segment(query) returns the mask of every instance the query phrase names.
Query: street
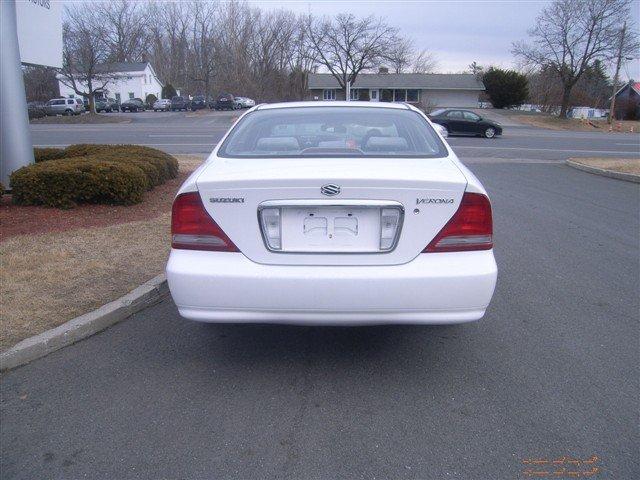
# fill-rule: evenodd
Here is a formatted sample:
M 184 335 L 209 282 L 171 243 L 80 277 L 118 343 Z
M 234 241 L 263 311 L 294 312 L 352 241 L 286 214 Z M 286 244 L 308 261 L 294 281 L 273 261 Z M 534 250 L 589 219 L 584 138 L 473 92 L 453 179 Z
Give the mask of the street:
M 158 148 L 170 153 L 199 153 L 208 154 L 240 113 L 232 112 L 199 111 L 195 113 L 169 112 L 118 113 L 108 114 L 131 119 L 131 123 L 86 125 L 31 124 L 32 142 L 36 146 L 65 146 L 75 143 L 136 143 Z M 636 157 L 640 151 L 640 136 L 636 133 L 618 133 L 554 131 L 522 126 L 506 126 L 504 135 L 495 139 L 450 137 L 449 142 L 460 158 L 487 158 L 529 160 L 563 160 L 573 156 Z
M 638 135 L 558 132 L 513 126 L 499 139 L 453 138 L 450 143 L 488 189 L 494 208 L 495 253 L 499 270 L 497 291 L 484 319 L 472 324 L 442 327 L 403 327 L 329 328 L 199 324 L 180 319 L 170 298 L 95 336 L 2 375 L 2 477 L 18 479 L 57 478 L 127 479 L 145 478 L 438 479 L 525 479 L 526 459 L 598 458 L 598 479 L 640 479 L 638 452 L 638 368 L 639 185 L 577 171 L 559 162 L 569 156 L 638 156 Z M 157 124 L 140 120 L 127 125 L 91 125 L 83 126 L 31 125 L 34 145 L 65 145 L 71 143 L 142 143 L 174 153 L 208 152 L 231 121 L 219 115 L 189 117 L 190 122 Z M 151 112 L 138 118 L 164 116 Z

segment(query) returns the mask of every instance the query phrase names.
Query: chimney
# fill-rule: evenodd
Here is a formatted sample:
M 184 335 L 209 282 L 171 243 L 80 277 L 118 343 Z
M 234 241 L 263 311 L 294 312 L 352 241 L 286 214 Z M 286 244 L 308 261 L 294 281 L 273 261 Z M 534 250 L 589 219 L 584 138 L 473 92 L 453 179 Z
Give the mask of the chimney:
M 382 66 L 381 67 L 380 65 L 378 74 L 388 74 L 389 72 L 389 71 L 388 67 Z

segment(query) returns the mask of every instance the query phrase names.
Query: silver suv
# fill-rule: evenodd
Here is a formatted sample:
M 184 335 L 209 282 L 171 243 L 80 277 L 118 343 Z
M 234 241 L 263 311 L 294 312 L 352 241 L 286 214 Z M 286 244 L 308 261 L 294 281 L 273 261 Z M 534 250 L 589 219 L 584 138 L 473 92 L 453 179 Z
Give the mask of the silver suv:
M 50 100 L 47 102 L 44 108 L 46 115 L 76 115 L 82 113 L 84 110 L 84 105 L 82 99 L 78 98 L 59 98 Z

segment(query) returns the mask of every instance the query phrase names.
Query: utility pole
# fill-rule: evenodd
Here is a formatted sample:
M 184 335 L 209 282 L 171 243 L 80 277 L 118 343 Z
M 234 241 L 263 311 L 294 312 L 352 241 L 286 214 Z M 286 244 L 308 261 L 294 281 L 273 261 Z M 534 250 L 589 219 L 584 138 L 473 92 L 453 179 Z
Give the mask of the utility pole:
M 621 67 L 626 31 L 626 20 L 623 25 L 622 29 L 620 33 L 620 39 L 618 51 L 617 58 L 616 68 L 613 81 L 613 91 L 611 99 L 610 107 L 610 111 L 608 119 L 608 123 L 612 124 L 614 115 L 615 103 L 615 98 L 617 91 L 617 86 L 619 78 L 619 74 Z

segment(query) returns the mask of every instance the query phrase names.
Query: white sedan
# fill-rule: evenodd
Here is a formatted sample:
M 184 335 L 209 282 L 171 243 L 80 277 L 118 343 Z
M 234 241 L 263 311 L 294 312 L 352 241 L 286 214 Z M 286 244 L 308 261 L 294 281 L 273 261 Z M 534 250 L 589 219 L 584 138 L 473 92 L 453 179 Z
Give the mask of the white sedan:
M 349 325 L 366 324 L 446 324 L 478 320 L 484 315 L 496 285 L 497 269 L 493 253 L 491 204 L 480 181 L 464 166 L 424 114 L 409 105 L 359 102 L 299 102 L 256 106 L 241 117 L 205 161 L 181 186 L 172 209 L 172 247 L 166 270 L 170 291 L 182 317 L 205 322 L 254 322 Z

